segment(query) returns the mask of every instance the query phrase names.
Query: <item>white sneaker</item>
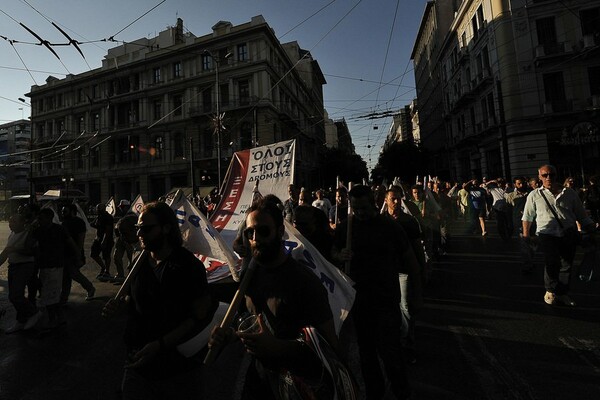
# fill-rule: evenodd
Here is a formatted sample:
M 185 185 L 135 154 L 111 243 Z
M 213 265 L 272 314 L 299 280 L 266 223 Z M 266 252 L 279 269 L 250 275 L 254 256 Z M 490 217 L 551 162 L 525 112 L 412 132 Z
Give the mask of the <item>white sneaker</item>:
M 544 297 L 545 304 L 552 305 L 556 303 L 556 297 L 554 293 L 550 292 L 547 291 Z
M 38 310 L 38 311 L 27 320 L 24 325 L 24 330 L 28 330 L 34 327 L 39 321 L 42 316 L 42 312 Z
M 5 331 L 5 334 L 10 334 L 23 330 L 25 326 L 25 324 L 21 322 L 17 321 L 16 321 L 14 325 L 9 328 Z

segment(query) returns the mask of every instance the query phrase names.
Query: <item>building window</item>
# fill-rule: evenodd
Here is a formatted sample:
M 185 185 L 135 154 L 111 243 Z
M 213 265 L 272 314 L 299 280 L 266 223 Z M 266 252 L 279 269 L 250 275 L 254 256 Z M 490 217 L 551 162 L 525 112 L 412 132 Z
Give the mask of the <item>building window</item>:
M 154 146 L 152 151 L 151 149 L 151 155 L 156 159 L 162 159 L 164 148 L 164 140 L 162 136 L 156 136 L 154 140 Z
M 97 99 L 99 96 L 99 92 L 98 85 L 93 85 L 92 88 L 92 97 L 93 99 Z
M 84 152 L 82 148 L 81 148 L 77 150 L 76 155 L 76 168 L 81 169 L 85 168 L 84 167 Z
M 176 116 L 181 116 L 183 113 L 183 97 L 180 95 L 174 95 L 173 98 L 173 115 Z
M 85 118 L 84 116 L 80 116 L 78 117 L 77 126 L 77 132 L 80 133 L 84 131 L 85 129 Z
M 173 141 L 173 154 L 174 158 L 180 158 L 184 157 L 184 137 L 182 133 L 178 132 L 174 134 Z
M 568 111 L 568 106 L 565 91 L 563 73 L 561 72 L 543 74 L 543 80 L 545 96 L 545 100 L 547 104 L 549 103 L 552 107 L 552 111 L 557 112 L 564 111 Z
M 240 129 L 240 144 L 242 149 L 245 149 L 252 148 L 252 126 L 250 122 L 243 122 Z
M 100 115 L 99 113 L 95 113 L 93 116 L 93 129 L 96 133 L 97 132 L 100 130 Z
M 178 61 L 173 64 L 173 76 L 174 78 L 178 78 L 182 77 L 182 67 L 181 62 Z
M 478 26 L 477 17 L 475 16 L 474 15 L 471 21 L 471 22 L 473 33 L 473 40 L 477 40 L 479 34 L 478 29 L 479 28 Z
M 42 121 L 37 127 L 37 138 L 39 141 L 43 141 L 44 139 L 44 135 L 45 129 L 44 124 Z
M 495 103 L 493 93 L 489 93 L 487 97 L 487 107 L 488 113 L 490 120 L 493 124 L 496 124 Z
M 244 61 L 248 60 L 248 51 L 247 44 L 244 43 L 242 44 L 237 45 L 237 60 L 240 61 Z
M 229 96 L 229 84 L 222 84 L 219 89 L 220 101 L 221 106 L 229 106 L 230 99 Z
M 161 117 L 162 119 L 162 104 L 160 100 L 155 100 L 153 103 L 154 120 L 159 120 Z
M 79 103 L 83 102 L 85 97 L 83 89 L 82 90 L 81 88 L 77 90 L 77 99 Z
M 89 153 L 90 159 L 90 163 L 92 167 L 98 167 L 100 162 L 100 146 L 95 146 L 90 149 Z
M 155 83 L 156 84 L 161 82 L 161 74 L 160 67 L 158 67 L 153 69 L 153 83 Z
M 238 94 L 240 105 L 245 105 L 249 104 L 250 93 L 249 86 L 249 82 L 246 80 L 242 81 L 238 81 Z
M 554 52 L 557 44 L 557 37 L 554 17 L 549 17 L 536 20 L 536 28 L 537 32 L 538 44 L 543 46 L 546 54 L 550 54 Z
M 600 33 L 599 25 L 600 23 L 600 8 L 591 8 L 593 9 L 581 10 L 580 12 L 580 16 L 582 32 L 583 36 L 590 35 L 594 35 L 597 40 Z
M 212 70 L 212 65 L 213 61 L 212 57 L 207 54 L 203 54 L 201 57 L 202 67 L 202 71 L 208 71 Z
M 204 112 L 208 112 L 212 111 L 212 88 L 209 88 L 202 91 L 202 95 L 203 107 Z
M 480 5 L 477 10 L 477 14 L 478 24 L 479 29 L 483 28 L 485 19 L 484 21 L 483 7 L 484 6 Z
M 600 66 L 597 66 L 593 67 L 589 67 L 588 70 L 589 86 L 591 95 L 597 96 L 600 95 Z

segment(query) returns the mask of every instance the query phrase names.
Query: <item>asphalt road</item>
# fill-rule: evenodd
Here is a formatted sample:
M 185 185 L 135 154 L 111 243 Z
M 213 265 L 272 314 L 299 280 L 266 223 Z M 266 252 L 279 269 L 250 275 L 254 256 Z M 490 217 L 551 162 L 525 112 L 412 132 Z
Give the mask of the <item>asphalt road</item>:
M 591 282 L 572 281 L 572 296 L 579 306 L 574 309 L 547 306 L 543 301 L 543 270 L 540 256 L 536 256 L 536 267 L 532 275 L 522 276 L 516 240 L 506 243 L 497 236 L 492 221 L 487 238 L 460 234 L 464 227 L 454 222 L 448 256 L 434 265 L 432 278 L 426 290 L 426 307 L 418 317 L 417 330 L 418 363 L 409 367 L 411 381 L 415 389 L 414 399 L 566 399 L 600 399 L 600 283 L 597 277 Z M 117 399 L 125 352 L 121 340 L 124 323 L 122 318 L 107 320 L 100 317 L 100 311 L 105 301 L 117 292 L 118 286 L 94 281 L 98 299 L 85 303 L 83 289 L 74 283 L 70 304 L 65 311 L 68 323 L 52 334 L 43 336 L 30 332 L 7 335 L 0 333 L 0 400 Z M 205 374 L 206 399 L 235 399 L 239 397 L 248 360 L 238 346 L 229 348 Z M 0 308 L 8 311 L 0 322 L 0 331 L 9 327 L 14 318 L 14 310 L 7 301 L 6 265 L 0 268 Z M 350 367 L 358 374 L 358 357 L 350 339 Z M 0 224 L 0 246 L 5 242 L 8 231 L 6 222 Z M 92 279 L 99 269 L 89 264 L 82 270 Z

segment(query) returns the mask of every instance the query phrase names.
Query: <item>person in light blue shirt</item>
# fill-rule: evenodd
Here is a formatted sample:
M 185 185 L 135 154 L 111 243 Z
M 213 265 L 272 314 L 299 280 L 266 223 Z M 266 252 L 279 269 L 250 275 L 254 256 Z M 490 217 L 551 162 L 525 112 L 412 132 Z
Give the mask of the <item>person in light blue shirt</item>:
M 595 223 L 588 217 L 578 196 L 574 190 L 562 186 L 559 182 L 555 167 L 551 165 L 542 165 L 538 171 L 542 186 L 532 191 L 527 197 L 522 218 L 524 240 L 530 240 L 530 230 L 533 220 L 537 225 L 536 232 L 539 238 L 545 262 L 545 272 L 544 276 L 546 291 L 544 301 L 550 305 L 560 304 L 572 307 L 577 304 L 568 296 L 571 270 L 577 243 L 577 221 L 586 232 L 593 231 L 596 227 Z

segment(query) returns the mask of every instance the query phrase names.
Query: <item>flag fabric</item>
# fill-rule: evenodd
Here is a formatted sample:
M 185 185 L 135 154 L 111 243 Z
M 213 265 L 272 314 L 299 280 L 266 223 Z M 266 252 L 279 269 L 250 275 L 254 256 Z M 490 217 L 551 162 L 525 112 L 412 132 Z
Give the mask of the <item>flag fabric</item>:
M 254 197 L 253 193 L 256 182 L 260 180 L 260 191 L 264 194 L 274 194 L 283 201 L 288 197 L 288 185 L 294 182 L 295 140 L 292 140 L 235 152 L 233 157 L 223 185 L 222 199 L 210 217 L 210 221 L 219 232 L 227 243 L 232 243 L 236 236 L 238 228 L 246 216 L 246 211 L 252 203 Z
M 193 203 L 191 203 L 181 190 L 178 190 L 171 200 L 167 203 L 174 211 L 178 220 L 185 248 L 191 252 L 198 255 L 204 256 L 203 260 L 208 273 L 216 271 L 214 263 L 218 263 L 218 269 L 223 268 L 228 268 L 234 279 L 239 280 L 237 268 L 239 259 L 230 247 L 225 244 L 220 234 L 197 208 Z
M 134 213 L 137 215 L 141 214 L 142 207 L 144 206 L 144 203 L 140 193 L 139 193 L 133 202 L 129 211 Z
M 77 210 L 77 216 L 83 220 L 86 226 L 86 231 L 91 231 L 92 229 L 91 225 L 90 224 L 86 215 L 79 204 L 75 201 L 73 201 L 73 204 L 76 206 Z
M 116 214 L 116 204 L 113 197 L 112 196 L 106 204 L 105 209 L 110 215 L 114 217 Z
M 60 225 L 61 223 L 58 212 L 57 207 L 54 201 L 49 201 L 44 204 L 43 204 L 41 208 L 47 208 L 51 209 L 54 213 L 53 221 L 52 222 Z
M 324 258 L 318 250 L 298 231 L 286 220 L 284 220 L 285 227 L 284 242 L 286 249 L 296 261 L 308 268 L 317 276 L 326 289 L 328 294 L 329 302 L 333 314 L 336 331 L 339 334 L 344 321 L 352 307 L 356 293 L 353 287 L 353 282 L 350 278 Z

